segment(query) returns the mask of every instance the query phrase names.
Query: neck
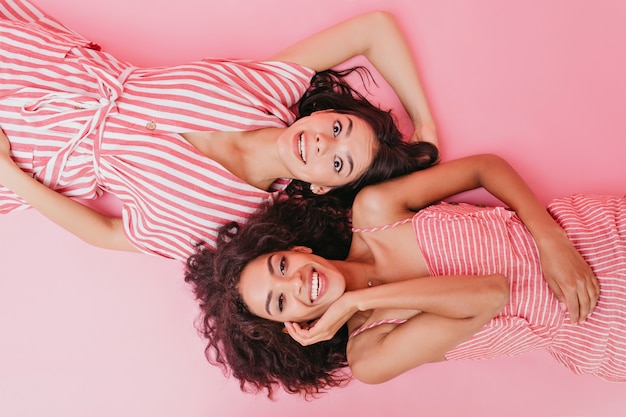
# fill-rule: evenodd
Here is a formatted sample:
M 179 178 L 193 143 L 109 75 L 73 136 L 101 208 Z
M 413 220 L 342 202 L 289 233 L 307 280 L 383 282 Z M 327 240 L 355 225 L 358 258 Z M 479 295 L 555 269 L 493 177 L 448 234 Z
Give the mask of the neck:
M 279 178 L 289 178 L 291 174 L 286 169 L 278 156 L 276 145 L 277 138 L 282 130 L 281 128 L 267 128 L 255 131 L 246 132 L 237 143 L 237 147 L 241 158 L 241 168 L 245 171 L 246 181 L 253 185 L 263 189 L 267 189 Z
M 374 265 L 369 262 L 361 260 L 346 260 L 344 261 L 335 261 L 334 264 L 337 269 L 341 272 L 344 277 L 346 284 L 346 291 L 352 291 L 369 287 L 371 282 L 374 285 L 380 283 L 374 272 Z
M 230 172 L 249 184 L 263 190 L 268 190 L 273 182 L 278 178 L 289 177 L 289 174 L 280 160 L 276 151 L 276 141 L 282 129 L 278 128 L 266 128 L 258 130 L 239 132 L 221 132 L 204 142 L 201 151 L 207 156 L 220 164 Z

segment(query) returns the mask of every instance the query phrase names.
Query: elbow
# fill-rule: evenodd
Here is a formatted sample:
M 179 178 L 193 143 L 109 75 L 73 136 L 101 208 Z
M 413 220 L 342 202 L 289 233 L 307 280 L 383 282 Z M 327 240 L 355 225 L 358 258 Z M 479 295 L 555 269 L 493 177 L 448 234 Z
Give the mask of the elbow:
M 374 11 L 367 14 L 368 20 L 369 18 L 368 26 L 370 29 L 372 34 L 379 36 L 380 33 L 385 33 L 397 27 L 397 23 L 395 18 L 393 14 L 387 11 L 381 10 L 377 10 L 379 11 Z
M 376 10 L 368 13 L 369 18 L 379 25 L 387 25 L 391 24 L 395 25 L 395 19 L 392 13 L 388 11 L 382 10 Z
M 383 383 L 393 378 L 390 377 L 386 377 L 379 372 L 371 366 L 371 364 L 364 363 L 358 362 L 350 364 L 350 369 L 353 377 L 357 380 L 365 384 L 371 385 L 375 385 Z
M 416 368 L 425 363 L 428 363 L 413 357 L 410 361 L 410 366 L 401 363 L 407 358 L 403 358 L 395 361 L 388 356 L 392 354 L 388 351 L 385 353 L 383 358 L 378 358 L 376 353 L 368 351 L 368 354 L 360 360 L 349 360 L 350 370 L 354 379 L 356 379 L 365 384 L 372 385 L 382 384 L 395 378 L 407 371 Z M 417 352 L 415 356 L 420 356 Z
M 480 162 L 486 167 L 490 167 L 502 164 L 507 164 L 506 160 L 500 156 L 496 154 L 492 153 L 486 153 L 475 156 L 478 158 L 480 158 Z
M 491 174 L 490 175 L 497 178 L 501 173 L 512 169 L 511 165 L 502 157 L 496 154 L 491 153 L 487 153 L 476 156 L 480 159 L 480 171 L 484 176 L 486 172 Z M 481 185 L 485 184 L 481 177 Z
M 86 234 L 81 236 L 83 241 L 100 248 L 107 249 L 139 252 L 130 242 L 126 236 L 123 223 L 122 218 L 106 216 L 102 215 L 97 227 L 91 230 Z

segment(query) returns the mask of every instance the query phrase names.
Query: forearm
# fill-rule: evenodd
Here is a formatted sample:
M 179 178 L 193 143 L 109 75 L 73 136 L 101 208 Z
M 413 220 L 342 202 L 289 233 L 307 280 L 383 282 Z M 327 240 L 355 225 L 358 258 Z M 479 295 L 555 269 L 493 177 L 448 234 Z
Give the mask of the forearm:
M 500 160 L 492 166 L 498 172 L 486 174 L 483 181 L 485 187 L 515 211 L 533 237 L 538 248 L 543 276 L 557 299 L 566 306 L 570 314 L 570 322 L 575 323 L 585 320 L 594 309 L 599 297 L 600 290 L 599 283 L 591 268 L 572 243 L 563 229 L 550 215 L 524 181 L 510 167 L 498 168 L 498 164 L 508 164 Z
M 470 318 L 486 312 L 490 314 L 494 311 L 499 311 L 508 301 L 509 290 L 506 278 L 501 275 L 489 275 L 485 276 L 457 276 L 423 277 L 381 285 L 351 292 L 356 311 L 364 311 L 380 309 L 408 309 L 417 310 L 451 318 Z
M 0 182 L 53 222 L 67 230 L 88 243 L 104 248 L 135 251 L 136 249 L 130 244 L 121 230 L 121 219 L 103 215 L 94 210 L 75 201 L 43 185 L 12 163 L 0 163 Z
M 425 126 L 430 128 L 432 132 L 428 139 L 436 144 L 435 126 L 431 114 L 411 52 L 404 37 L 392 16 L 385 12 L 373 12 L 354 17 L 311 36 L 274 55 L 271 59 L 295 62 L 320 72 L 333 67 L 361 54 L 367 58 L 394 90 L 411 118 L 417 130 Z
M 549 214 L 530 187 L 512 167 L 504 159 L 494 156 L 486 156 L 486 162 L 481 165 L 479 177 L 480 185 L 516 212 L 518 216 L 524 223 L 540 246 L 545 240 L 555 236 L 565 236 L 564 232 Z
M 374 66 L 394 90 L 414 124 L 415 129 L 419 130 L 425 127 L 432 129 L 432 142 L 437 146 L 436 135 L 436 128 L 417 69 L 412 53 L 403 34 L 392 15 L 385 13 L 379 13 L 371 18 L 376 20 L 368 34 L 370 40 L 367 49 L 362 53 Z
M 416 314 L 404 323 L 368 332 L 364 332 L 350 341 L 347 352 L 351 370 L 356 378 L 367 383 L 380 383 L 388 380 L 425 363 L 442 360 L 445 353 L 470 337 L 502 310 L 508 301 L 508 285 L 506 279 L 500 275 L 488 276 L 460 277 L 437 277 L 432 284 L 425 281 L 415 293 L 408 293 L 409 287 L 404 288 L 405 293 L 396 295 L 399 308 L 412 308 L 421 310 L 421 314 Z M 383 308 L 381 304 L 388 304 L 383 300 L 369 299 L 363 303 L 368 307 Z M 428 278 L 421 278 L 410 281 L 422 281 Z M 388 294 L 378 294 L 385 298 Z

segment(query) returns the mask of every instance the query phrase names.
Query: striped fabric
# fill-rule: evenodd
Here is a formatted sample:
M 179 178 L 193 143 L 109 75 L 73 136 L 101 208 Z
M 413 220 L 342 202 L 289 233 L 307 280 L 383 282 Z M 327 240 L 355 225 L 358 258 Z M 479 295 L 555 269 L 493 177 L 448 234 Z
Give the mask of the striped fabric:
M 448 360 L 465 358 L 480 359 L 504 355 L 515 355 L 541 348 L 547 349 L 558 361 L 579 374 L 593 374 L 610 381 L 626 381 L 626 197 L 596 197 L 576 195 L 554 201 L 547 207 L 551 214 L 564 229 L 582 255 L 592 267 L 600 282 L 601 292 L 596 309 L 583 324 L 570 325 L 568 312 L 560 306 L 542 276 L 537 248 L 531 235 L 513 212 L 500 208 L 482 208 L 465 204 L 440 204 L 423 210 L 415 215 L 413 222 L 418 242 L 432 275 L 502 273 L 509 279 L 511 291 L 510 302 L 501 313 L 470 339 L 446 354 Z
M 205 157 L 178 134 L 196 131 L 234 131 L 287 126 L 295 120 L 291 110 L 308 86 L 314 71 L 291 63 L 208 59 L 184 65 L 158 68 L 138 68 L 115 58 L 23 0 L 0 0 L 0 126 L 11 141 L 12 155 L 18 165 L 46 185 L 68 196 L 91 199 L 106 191 L 120 198 L 127 237 L 137 248 L 146 253 L 183 260 L 193 252 L 193 243 L 202 240 L 212 244 L 220 225 L 232 220 L 241 222 L 263 202 L 274 195 L 246 184 L 215 162 Z M 0 186 L 0 214 L 29 207 L 9 190 Z M 289 182 L 280 180 L 274 190 L 282 188 Z

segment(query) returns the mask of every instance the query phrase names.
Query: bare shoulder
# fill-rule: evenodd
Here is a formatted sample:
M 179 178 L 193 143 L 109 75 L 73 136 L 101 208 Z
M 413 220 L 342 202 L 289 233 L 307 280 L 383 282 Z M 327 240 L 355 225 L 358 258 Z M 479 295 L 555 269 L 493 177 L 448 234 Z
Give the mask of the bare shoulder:
M 393 180 L 387 182 L 366 187 L 358 193 L 353 204 L 353 226 L 359 228 L 364 228 L 382 226 L 406 218 L 412 214 L 403 203 L 404 199 L 401 196 L 404 190 L 396 188 L 393 184 Z

